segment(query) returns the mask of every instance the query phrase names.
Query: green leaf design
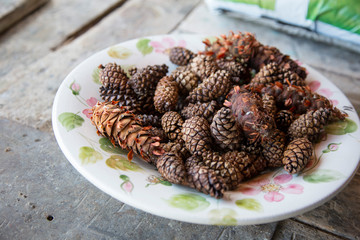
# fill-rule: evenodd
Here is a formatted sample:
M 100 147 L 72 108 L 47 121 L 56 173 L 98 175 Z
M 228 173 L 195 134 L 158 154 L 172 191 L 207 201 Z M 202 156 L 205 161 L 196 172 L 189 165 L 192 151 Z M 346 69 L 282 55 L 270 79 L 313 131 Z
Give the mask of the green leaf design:
M 115 58 L 121 59 L 125 59 L 129 58 L 132 54 L 131 50 L 121 46 L 111 46 L 107 52 L 110 57 Z
M 110 139 L 104 137 L 99 139 L 100 147 L 100 148 L 106 152 L 110 153 L 119 154 L 127 154 L 128 152 L 128 151 L 121 148 L 113 145 L 110 140 Z
M 232 209 L 227 208 L 223 208 L 221 209 L 214 209 L 210 211 L 208 215 L 210 219 L 210 222 L 215 225 L 236 225 L 237 223 L 236 217 L 237 213 Z
M 82 164 L 95 163 L 99 160 L 102 160 L 103 158 L 104 157 L 100 154 L 102 153 L 97 152 L 94 148 L 86 146 L 84 146 L 79 149 L 79 157 L 81 160 L 81 162 Z
M 345 176 L 341 173 L 335 170 L 324 169 L 320 169 L 310 173 L 303 176 L 304 181 L 311 183 L 322 183 L 334 181 L 338 180 L 344 177 Z
M 153 47 L 151 46 L 149 46 L 149 44 L 151 40 L 149 39 L 142 38 L 141 40 L 140 38 L 136 44 L 137 49 L 141 52 L 144 56 L 151 53 L 153 51 Z
M 170 181 L 162 180 L 160 178 L 160 184 L 167 186 L 172 186 L 172 183 L 168 182 Z
M 201 211 L 207 208 L 210 204 L 205 198 L 196 194 L 188 193 L 190 194 L 177 194 L 173 196 L 168 200 L 167 201 L 169 205 L 175 208 L 178 208 L 186 211 L 197 212 Z
M 262 212 L 263 208 L 260 202 L 255 199 L 251 198 L 246 198 L 244 199 L 236 200 L 235 203 L 238 207 L 242 208 L 252 211 Z
M 118 177 L 124 181 L 128 181 L 131 179 L 126 175 L 121 175 Z
M 79 127 L 83 125 L 84 119 L 80 116 L 74 113 L 68 112 L 63 112 L 65 113 L 61 113 L 58 117 L 59 122 L 61 123 L 63 127 L 65 127 L 67 131 L 69 131 L 77 127 Z
M 144 170 L 140 167 L 140 166 L 133 162 L 122 156 L 116 155 L 111 155 L 106 161 L 106 165 L 110 167 L 111 168 L 126 171 L 132 171 L 139 172 Z
M 93 82 L 95 82 L 97 84 L 101 85 L 100 78 L 99 80 L 100 69 L 101 68 L 97 67 L 93 70 L 92 76 Z
M 347 118 L 343 121 L 337 121 L 327 125 L 324 129 L 325 129 L 326 133 L 334 135 L 343 135 L 347 133 L 351 133 L 356 131 L 358 127 L 356 123 L 352 120 L 348 118 Z

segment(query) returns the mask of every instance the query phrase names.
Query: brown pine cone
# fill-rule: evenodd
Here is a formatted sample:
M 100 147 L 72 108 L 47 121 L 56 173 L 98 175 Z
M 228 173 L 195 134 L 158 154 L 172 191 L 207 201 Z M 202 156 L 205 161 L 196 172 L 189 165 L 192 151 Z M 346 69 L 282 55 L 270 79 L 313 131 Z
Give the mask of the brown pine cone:
M 189 152 L 184 146 L 183 142 L 181 141 L 175 142 L 171 142 L 171 141 L 167 143 L 162 145 L 162 149 L 163 148 L 165 152 L 172 152 L 179 155 L 183 160 L 185 160 L 191 156 Z
M 239 148 L 242 142 L 244 137 L 242 132 L 235 119 L 230 109 L 226 107 L 222 107 L 215 115 L 212 122 L 210 126 L 211 134 L 215 140 L 216 143 L 223 149 L 235 150 Z
M 200 80 L 198 76 L 196 74 L 189 70 L 184 66 L 179 66 L 181 67 L 176 68 L 171 74 L 179 86 L 179 90 L 183 95 L 187 95 L 190 92 L 197 87 Z
M 185 119 L 191 118 L 191 117 L 195 116 L 199 116 L 203 117 L 209 121 L 210 122 L 211 122 L 214 116 L 216 110 L 218 109 L 219 105 L 215 100 L 213 100 L 209 102 L 200 103 L 202 102 L 194 103 L 189 103 L 187 106 L 182 109 L 181 114 L 184 118 Z
M 158 82 L 162 78 L 167 74 L 168 70 L 168 66 L 164 64 L 162 65 L 147 66 L 144 68 L 136 71 L 136 73 L 130 78 L 129 83 L 129 84 L 133 89 L 136 94 L 142 96 L 142 95 L 149 96 L 154 96 L 154 92 Z
M 254 77 L 250 82 L 250 88 L 256 90 L 254 89 L 260 88 L 268 84 L 273 83 L 277 81 L 279 81 L 279 75 L 278 77 L 280 71 L 277 64 L 275 62 L 271 62 L 260 69 L 260 70 Z
M 161 127 L 161 121 L 160 117 L 156 115 L 146 114 L 138 114 L 136 116 L 142 124 L 144 126 L 150 126 L 157 127 Z
M 168 141 L 168 138 L 166 134 L 162 128 L 156 127 L 151 127 L 149 130 L 150 134 L 154 136 L 157 136 L 159 138 L 159 142 L 163 143 Z
M 188 149 L 191 154 L 196 155 L 200 155 L 207 150 L 211 150 L 211 145 L 212 141 L 210 132 L 210 128 L 209 124 L 207 120 L 198 116 L 196 116 L 189 119 L 185 120 L 181 131 L 182 135 L 182 139 L 183 139 L 185 143 L 185 147 Z
M 187 65 L 190 61 L 192 59 L 197 55 L 190 50 L 183 47 L 173 47 L 169 49 L 169 58 L 171 62 L 177 65 L 182 66 Z
M 263 158 L 267 161 L 267 166 L 273 168 L 282 166 L 282 160 L 283 154 L 286 144 L 286 134 L 281 131 L 277 129 L 275 129 L 272 134 L 264 139 L 263 140 L 261 144 L 262 148 L 262 154 Z
M 223 59 L 217 59 L 216 62 L 218 66 L 220 69 L 228 71 L 231 77 L 232 83 L 237 85 L 241 85 L 249 82 L 251 78 L 251 75 L 249 69 L 242 64 L 233 60 L 228 60 L 221 58 Z
M 284 158 L 283 156 L 282 162 L 284 166 L 284 169 L 291 174 L 299 173 L 307 164 L 309 162 L 312 157 L 314 149 L 312 143 L 305 137 L 303 138 L 298 138 L 289 143 L 284 153 Z
M 218 67 L 216 63 L 212 57 L 208 56 L 200 55 L 198 55 L 191 59 L 191 60 L 189 63 L 190 70 L 193 72 L 202 80 L 208 77 L 218 69 Z
M 294 116 L 292 112 L 288 110 L 280 110 L 276 115 L 275 120 L 277 128 L 281 129 L 279 130 L 287 131 L 288 128 L 294 120 Z
M 277 112 L 276 102 L 274 96 L 273 96 L 269 94 L 264 94 L 263 96 L 262 94 L 262 99 L 263 107 L 268 114 L 268 116 L 272 118 L 273 120 L 271 121 L 275 121 L 276 112 Z
M 206 166 L 215 171 L 215 173 L 223 178 L 229 189 L 229 190 L 233 190 L 236 189 L 244 178 L 244 177 L 238 166 L 238 164 L 236 164 L 230 159 L 224 157 L 219 154 L 219 153 L 211 151 L 205 151 L 202 155 L 202 163 Z
M 228 188 L 223 178 L 215 173 L 215 171 L 206 166 L 202 164 L 196 164 L 199 162 L 196 156 L 192 156 L 186 160 L 185 166 L 186 166 L 188 177 L 188 185 L 193 188 L 203 193 L 219 199 L 223 197 L 224 193 Z
M 117 63 L 109 63 L 105 65 L 105 67 L 102 65 L 99 66 L 100 70 L 99 75 L 99 79 L 103 86 L 106 87 L 110 86 L 114 89 L 119 88 L 120 85 L 123 85 L 127 83 L 129 79 L 124 71 L 121 67 L 122 66 L 115 64 Z
M 158 83 L 156 87 L 154 99 L 154 105 L 156 110 L 160 113 L 166 113 L 164 112 L 175 110 L 177 103 L 179 95 L 178 90 L 178 85 L 171 76 L 164 76 Z
M 202 83 L 197 86 L 194 90 L 190 92 L 188 98 L 187 96 L 186 100 L 192 103 L 201 102 L 208 102 L 217 98 L 224 96 L 228 93 L 231 88 L 231 81 L 230 76 L 227 71 L 223 70 L 219 70 L 215 72 L 214 72 L 208 77 L 204 79 Z
M 167 180 L 172 183 L 177 184 L 182 184 L 187 181 L 187 172 L 183 161 L 180 156 L 175 153 L 169 152 L 165 152 L 164 154 L 159 157 L 157 161 L 156 166 L 160 174 Z
M 182 135 L 181 130 L 183 126 L 184 122 L 180 115 L 176 112 L 172 111 L 169 111 L 164 114 L 161 119 L 161 124 L 163 129 L 167 135 L 170 140 L 173 141 L 181 142 L 182 140 Z
M 325 108 L 321 108 L 318 110 L 309 110 L 306 114 L 300 115 L 297 119 L 293 121 L 288 130 L 288 134 L 290 137 L 290 139 L 293 139 L 305 137 L 309 139 L 312 142 L 316 141 L 324 127 L 329 121 L 331 116 L 331 110 Z

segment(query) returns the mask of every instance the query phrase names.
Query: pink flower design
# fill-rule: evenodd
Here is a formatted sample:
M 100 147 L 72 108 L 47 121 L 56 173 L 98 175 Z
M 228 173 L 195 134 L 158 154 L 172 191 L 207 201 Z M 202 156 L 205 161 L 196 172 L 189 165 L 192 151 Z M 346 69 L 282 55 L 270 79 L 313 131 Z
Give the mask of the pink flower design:
M 85 109 L 81 112 L 88 118 L 91 118 L 93 113 L 92 110 L 93 109 Z
M 91 107 L 95 106 L 98 101 L 95 97 L 90 97 L 90 98 L 86 100 L 86 103 Z
M 125 181 L 125 182 L 121 184 L 121 187 L 125 192 L 130 193 L 131 193 L 133 189 L 133 185 L 132 182 L 128 181 Z
M 165 53 L 166 50 L 172 47 L 178 46 L 183 47 L 187 46 L 185 40 L 179 40 L 177 44 L 174 39 L 170 37 L 165 37 L 160 41 L 152 41 L 149 43 L 155 50 L 155 52 L 160 53 Z
M 290 182 L 293 178 L 293 176 L 289 174 L 282 174 L 277 176 L 272 179 L 264 178 L 266 177 L 261 177 L 252 181 L 247 184 L 250 186 L 243 186 L 238 190 L 246 195 L 256 195 L 262 192 L 264 193 L 264 199 L 269 202 L 278 202 L 282 201 L 286 196 L 282 193 L 291 194 L 302 194 L 304 187 L 298 184 L 285 184 Z
M 71 83 L 70 88 L 74 96 L 75 95 L 79 95 L 80 89 L 81 91 L 81 86 L 74 81 L 74 82 Z
M 309 83 L 309 88 L 310 86 L 311 91 L 316 92 L 324 96 L 330 100 L 332 102 L 333 106 L 335 106 L 339 104 L 339 101 L 334 99 L 329 99 L 333 96 L 334 92 L 331 90 L 327 88 L 320 88 L 321 84 L 319 81 L 316 80 Z
M 92 116 L 92 107 L 95 106 L 98 101 L 95 97 L 90 97 L 89 99 L 85 100 L 86 102 L 91 108 L 84 109 L 82 112 L 87 118 L 91 118 Z

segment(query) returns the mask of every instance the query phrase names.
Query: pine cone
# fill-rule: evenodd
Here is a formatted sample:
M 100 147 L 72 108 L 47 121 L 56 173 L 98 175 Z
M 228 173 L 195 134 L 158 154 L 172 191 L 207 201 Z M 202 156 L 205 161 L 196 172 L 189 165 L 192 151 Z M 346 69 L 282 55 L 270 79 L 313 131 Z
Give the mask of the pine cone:
M 171 47 L 169 51 L 169 58 L 171 62 L 177 65 L 182 66 L 187 65 L 190 61 L 192 59 L 197 55 L 190 50 L 183 47 Z
M 250 83 L 250 87 L 251 89 L 255 89 L 260 88 L 266 85 L 272 83 L 276 83 L 274 82 L 279 81 L 279 73 L 280 71 L 277 64 L 275 62 L 271 62 L 260 69 L 260 70 L 254 77 L 251 81 Z
M 164 64 L 160 65 L 148 66 L 140 70 L 137 70 L 132 76 L 129 81 L 129 84 L 137 95 L 154 96 L 154 92 L 158 81 L 166 75 L 168 71 L 168 66 Z
M 274 119 L 271 121 L 275 121 L 276 112 L 277 112 L 276 102 L 274 96 L 273 96 L 269 94 L 266 94 L 262 95 L 262 101 L 264 110 L 268 113 L 268 116 L 272 119 Z
M 140 123 L 132 112 L 128 111 L 126 107 L 120 107 L 110 102 L 103 103 L 99 102 L 93 107 L 92 123 L 96 126 L 98 133 L 110 139 L 114 144 L 117 143 L 121 148 L 130 150 L 128 157 L 131 159 L 132 152 L 139 155 L 147 162 L 151 162 L 155 163 L 157 159 L 163 152 L 160 146 L 159 138 L 150 134 L 148 127 L 142 127 Z
M 156 115 L 146 114 L 139 114 L 135 116 L 139 119 L 139 120 L 143 126 L 150 126 L 157 127 L 161 127 L 161 121 L 160 117 Z
M 208 77 L 218 69 L 216 63 L 212 57 L 202 55 L 198 55 L 191 59 L 191 60 L 189 63 L 190 70 L 193 72 L 202 80 Z
M 123 85 L 127 83 L 129 79 L 124 71 L 121 67 L 122 66 L 115 64 L 117 63 L 109 63 L 105 65 L 105 67 L 102 65 L 99 66 L 100 69 L 99 76 L 100 81 L 104 87 L 112 86 L 111 87 L 112 89 L 116 89 L 120 87 L 120 85 Z
M 259 141 L 270 134 L 275 127 L 274 119 L 270 117 L 264 109 L 262 105 L 262 101 L 258 95 L 249 92 L 245 90 L 240 88 L 239 86 L 235 86 L 228 95 L 227 101 L 225 101 L 224 105 L 230 108 L 237 122 L 242 129 L 246 138 L 252 143 Z
M 288 110 L 280 110 L 276 115 L 275 120 L 277 128 L 281 129 L 279 130 L 287 131 L 287 130 L 290 125 L 294 120 L 294 116 L 292 112 Z
M 243 140 L 243 135 L 240 128 L 237 123 L 229 108 L 223 107 L 216 113 L 210 126 L 211 133 L 217 144 L 223 149 L 227 149 L 234 150 L 239 148 L 241 143 Z
M 149 133 L 154 136 L 157 136 L 159 138 L 159 142 L 163 143 L 168 141 L 167 135 L 166 134 L 162 128 L 155 127 L 151 127 L 149 130 Z
M 202 103 L 200 102 L 193 104 L 194 103 L 189 103 L 187 106 L 182 109 L 181 114 L 185 119 L 191 118 L 191 117 L 195 116 L 199 116 L 203 117 L 209 121 L 210 122 L 211 122 L 215 113 L 215 112 L 218 108 L 218 104 L 217 102 L 213 100 L 214 101 L 206 102 Z
M 185 120 L 181 131 L 182 135 L 182 139 L 183 139 L 185 143 L 185 147 L 188 149 L 191 154 L 196 155 L 201 155 L 202 153 L 203 152 L 207 150 L 211 150 L 211 145 L 212 141 L 210 132 L 210 128 L 209 124 L 206 119 L 203 118 L 198 116 L 196 116 L 189 119 Z
M 183 126 L 184 122 L 180 115 L 176 112 L 172 111 L 169 111 L 164 114 L 161 119 L 161 124 L 163 129 L 171 141 L 176 141 L 181 142 L 182 140 L 182 135 L 181 130 Z
M 187 96 L 186 100 L 192 103 L 201 102 L 208 102 L 222 96 L 226 95 L 229 91 L 231 87 L 231 82 L 230 75 L 224 70 L 218 70 L 210 75 L 209 77 L 204 79 L 202 83 L 197 86 L 194 90 L 190 92 L 188 98 Z
M 263 158 L 267 161 L 267 166 L 273 168 L 282 166 L 282 158 L 286 143 L 286 137 L 285 133 L 281 132 L 281 131 L 277 129 L 273 131 L 273 132 L 269 137 L 265 138 L 261 144 L 262 148 L 262 154 Z
M 316 141 L 320 133 L 323 129 L 323 128 L 329 121 L 331 114 L 331 110 L 322 108 L 316 111 L 312 110 L 308 111 L 307 113 L 300 116 L 300 117 L 293 121 L 288 130 L 288 133 L 291 139 L 306 137 L 312 142 Z
M 234 164 L 234 162 L 230 159 L 225 158 L 220 155 L 219 153 L 211 151 L 205 151 L 202 155 L 202 159 L 203 159 L 202 163 L 206 166 L 215 171 L 215 173 L 223 178 L 229 189 L 229 190 L 233 190 L 236 189 L 244 178 L 243 174 L 240 171 L 238 164 Z
M 156 166 L 160 174 L 167 180 L 175 184 L 182 184 L 187 181 L 187 172 L 183 161 L 180 156 L 174 153 L 170 152 L 166 152 L 162 155 L 161 155 L 157 161 Z
M 178 85 L 171 76 L 164 76 L 158 83 L 156 87 L 154 99 L 154 105 L 156 110 L 160 113 L 166 113 L 164 112 L 175 110 L 177 103 L 179 95 L 178 92 Z
M 187 95 L 190 92 L 197 87 L 200 80 L 198 76 L 194 73 L 191 71 L 186 69 L 186 67 L 182 66 L 181 66 L 177 68 L 171 74 L 179 86 L 179 90 L 183 95 Z
M 312 143 L 305 137 L 306 138 L 298 138 L 289 143 L 284 153 L 284 158 L 283 156 L 282 162 L 284 166 L 284 169 L 291 174 L 299 173 L 307 164 L 310 160 L 314 151 Z
M 233 84 L 240 85 L 250 82 L 251 76 L 249 69 L 242 64 L 233 60 L 229 61 L 225 59 L 217 59 L 216 62 L 218 66 L 221 70 L 226 70 L 230 74 L 231 78 Z
M 238 170 L 243 177 L 243 179 L 249 179 L 255 176 L 260 172 L 266 167 L 266 163 L 261 158 L 257 158 L 253 157 L 242 151 L 241 152 L 237 151 L 230 151 L 223 154 L 223 158 L 227 161 L 231 163 L 235 166 L 237 166 Z
M 193 188 L 201 192 L 209 195 L 218 199 L 223 197 L 225 191 L 227 191 L 227 186 L 223 178 L 215 173 L 215 171 L 206 166 L 202 164 L 197 164 L 199 161 L 196 156 L 192 156 L 186 160 L 185 165 L 187 169 L 188 179 L 188 185 Z
M 183 160 L 185 160 L 191 156 L 189 152 L 184 146 L 182 141 L 180 142 L 181 141 L 175 142 L 171 142 L 171 141 L 167 143 L 162 145 L 162 149 L 163 148 L 165 152 L 172 152 L 179 155 Z

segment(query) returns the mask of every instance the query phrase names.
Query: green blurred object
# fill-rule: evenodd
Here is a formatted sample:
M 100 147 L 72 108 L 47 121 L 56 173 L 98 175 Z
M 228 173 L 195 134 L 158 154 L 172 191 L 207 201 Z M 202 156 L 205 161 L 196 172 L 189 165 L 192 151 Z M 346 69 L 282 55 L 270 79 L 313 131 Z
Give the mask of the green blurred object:
M 263 9 L 274 10 L 275 10 L 275 6 L 276 0 L 223 0 L 221 1 L 225 1 L 237 3 L 242 3 L 252 5 L 256 5 Z

